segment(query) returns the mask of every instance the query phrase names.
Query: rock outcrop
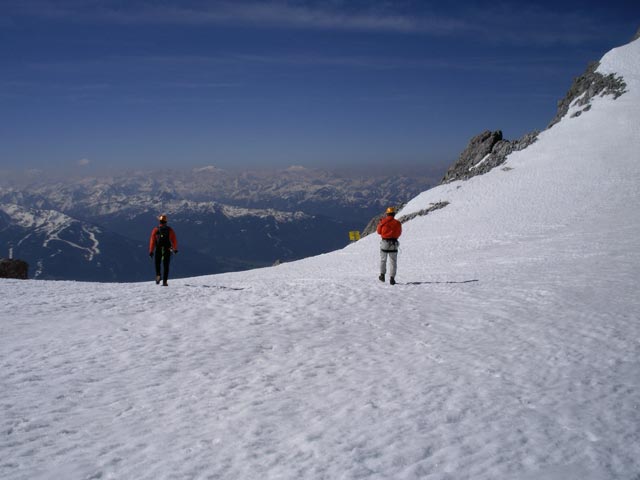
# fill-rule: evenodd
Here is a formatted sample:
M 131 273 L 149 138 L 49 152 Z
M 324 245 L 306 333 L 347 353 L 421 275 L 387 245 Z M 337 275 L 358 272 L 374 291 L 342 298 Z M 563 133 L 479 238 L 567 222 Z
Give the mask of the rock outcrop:
M 570 107 L 584 107 L 572 113 L 571 117 L 576 117 L 587 111 L 591 108 L 590 102 L 595 96 L 613 95 L 615 100 L 625 92 L 627 86 L 623 78 L 612 73 L 607 75 L 604 75 L 596 71 L 600 62 L 593 62 L 588 65 L 586 72 L 575 78 L 569 90 L 564 98 L 558 102 L 558 108 L 555 116 L 550 123 L 547 128 L 550 128 L 561 120 L 569 111 Z
M 440 201 L 442 202 L 433 203 L 427 208 L 411 214 L 401 216 L 397 219 L 402 223 L 407 222 L 419 216 L 423 216 L 427 215 L 432 212 L 443 208 L 450 204 L 448 201 Z
M 443 184 L 458 180 L 466 180 L 477 175 L 481 175 L 502 164 L 508 155 L 515 151 L 521 150 L 525 148 L 536 141 L 539 132 L 535 131 L 524 136 L 520 139 L 515 141 L 511 141 L 503 139 L 502 131 L 489 131 L 487 130 L 471 139 L 468 145 L 457 160 L 449 169 L 442 180 Z
M 28 266 L 27 262 L 20 260 L 14 259 L 0 258 L 0 278 L 24 279 L 28 279 Z

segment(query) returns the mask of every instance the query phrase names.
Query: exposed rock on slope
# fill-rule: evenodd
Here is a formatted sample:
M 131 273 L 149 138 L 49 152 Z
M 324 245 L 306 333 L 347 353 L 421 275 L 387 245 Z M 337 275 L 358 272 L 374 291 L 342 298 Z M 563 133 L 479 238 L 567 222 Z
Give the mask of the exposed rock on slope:
M 572 117 L 578 116 L 591 108 L 590 102 L 595 96 L 613 95 L 615 100 L 624 93 L 627 86 L 623 78 L 614 74 L 604 75 L 596 71 L 599 66 L 599 62 L 593 62 L 588 65 L 586 72 L 575 78 L 572 85 L 564 98 L 558 104 L 558 111 L 547 128 L 550 128 L 561 120 L 569 111 L 572 106 L 584 107 L 573 113 Z
M 447 201 L 442 201 L 435 203 L 431 204 L 428 208 L 420 210 L 416 212 L 399 217 L 398 220 L 402 223 L 407 222 L 417 217 L 427 215 L 432 212 L 440 209 L 446 207 L 450 203 Z
M 442 183 L 448 183 L 457 180 L 465 180 L 477 175 L 481 175 L 502 164 L 508 155 L 515 151 L 522 150 L 531 144 L 536 141 L 539 132 L 535 131 L 524 136 L 520 139 L 515 141 L 511 141 L 503 139 L 502 131 L 498 130 L 493 132 L 487 130 L 471 139 L 468 145 L 459 158 L 449 169 L 443 178 Z

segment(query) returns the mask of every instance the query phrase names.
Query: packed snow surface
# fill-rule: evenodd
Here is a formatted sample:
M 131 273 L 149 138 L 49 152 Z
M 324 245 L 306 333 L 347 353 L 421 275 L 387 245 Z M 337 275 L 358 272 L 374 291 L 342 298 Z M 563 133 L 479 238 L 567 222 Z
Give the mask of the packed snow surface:
M 0 479 L 474 479 L 637 480 L 640 476 L 640 194 L 640 40 L 609 53 L 601 65 L 624 76 L 629 91 L 615 101 L 610 97 L 596 98 L 590 111 L 576 118 L 567 118 L 541 135 L 537 143 L 510 156 L 505 165 L 482 176 L 437 187 L 418 196 L 401 213 L 407 214 L 446 199 L 449 206 L 404 224 L 396 286 L 378 282 L 378 239 L 373 235 L 334 253 L 268 269 L 171 281 L 168 289 L 149 283 L 119 284 L 3 280 L 0 284 Z M 178 274 L 180 256 L 172 264 Z

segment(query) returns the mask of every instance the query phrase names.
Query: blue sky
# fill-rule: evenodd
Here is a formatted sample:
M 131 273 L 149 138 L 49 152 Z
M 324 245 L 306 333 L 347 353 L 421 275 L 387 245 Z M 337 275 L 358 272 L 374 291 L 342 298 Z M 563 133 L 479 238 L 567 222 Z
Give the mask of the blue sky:
M 572 79 L 611 48 L 628 42 L 640 25 L 640 1 L 483 2 L 477 1 L 274 1 L 0 0 L 0 167 L 7 169 L 51 168 L 58 169 L 144 168 L 213 165 L 223 167 L 340 166 L 406 165 L 450 163 L 464 147 L 470 137 L 486 129 L 500 129 L 512 140 L 531 130 L 545 128 Z

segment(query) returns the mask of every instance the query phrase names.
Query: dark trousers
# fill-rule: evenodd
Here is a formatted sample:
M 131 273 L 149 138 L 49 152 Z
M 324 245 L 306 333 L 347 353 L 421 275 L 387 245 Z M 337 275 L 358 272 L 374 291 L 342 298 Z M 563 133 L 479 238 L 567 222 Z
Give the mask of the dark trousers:
M 155 262 L 156 276 L 162 276 L 163 282 L 167 282 L 169 275 L 169 269 L 171 256 L 171 252 L 168 248 L 160 247 L 155 250 Z M 163 274 L 161 274 L 161 263 L 163 267 Z

